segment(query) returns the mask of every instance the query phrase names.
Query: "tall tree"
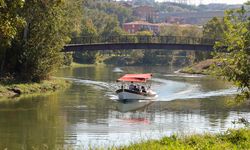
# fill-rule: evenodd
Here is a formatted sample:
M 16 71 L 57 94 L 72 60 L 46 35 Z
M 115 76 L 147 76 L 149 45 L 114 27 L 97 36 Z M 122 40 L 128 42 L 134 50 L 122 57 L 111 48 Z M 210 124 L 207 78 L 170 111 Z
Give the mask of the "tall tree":
M 215 48 L 218 51 L 214 54 L 221 64 L 218 68 L 219 73 L 224 76 L 228 80 L 234 82 L 239 88 L 242 92 L 245 97 L 250 97 L 250 18 L 247 18 L 246 11 L 243 6 L 241 10 L 234 10 L 226 11 L 224 19 L 225 27 L 225 31 L 223 32 L 223 36 L 222 40 L 216 43 Z
M 6 58 L 6 51 L 11 45 L 12 40 L 15 38 L 18 33 L 18 30 L 24 26 L 25 22 L 24 20 L 18 13 L 23 6 L 24 2 L 23 0 L 11 0 L 13 1 L 5 0 L 0 0 L 0 66 L 0 75 L 3 75 Z
M 62 62 L 63 57 L 60 51 L 62 50 L 64 45 L 70 40 L 71 33 L 80 27 L 77 20 L 74 18 L 80 15 L 81 5 L 81 1 L 77 0 L 70 1 L 70 0 L 61 1 L 59 0 L 54 1 L 52 0 L 47 1 L 39 0 L 26 0 L 24 7 L 24 16 L 27 22 L 27 25 L 24 31 L 23 39 L 24 45 L 22 55 L 20 61 L 23 69 L 22 74 L 27 80 L 38 81 L 48 78 L 51 73 L 58 69 L 59 66 Z

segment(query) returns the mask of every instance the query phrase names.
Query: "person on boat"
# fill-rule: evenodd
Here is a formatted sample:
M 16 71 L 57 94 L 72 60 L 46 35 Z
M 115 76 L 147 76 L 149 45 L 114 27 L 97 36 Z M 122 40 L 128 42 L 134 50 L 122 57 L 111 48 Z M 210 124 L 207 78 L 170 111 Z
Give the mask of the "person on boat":
M 141 88 L 142 92 L 146 93 L 146 90 L 144 86 L 141 86 Z
M 134 91 L 139 92 L 140 92 L 140 86 L 137 84 L 138 85 L 134 86 Z
M 133 83 L 133 80 L 129 86 L 129 90 L 134 90 L 135 86 Z

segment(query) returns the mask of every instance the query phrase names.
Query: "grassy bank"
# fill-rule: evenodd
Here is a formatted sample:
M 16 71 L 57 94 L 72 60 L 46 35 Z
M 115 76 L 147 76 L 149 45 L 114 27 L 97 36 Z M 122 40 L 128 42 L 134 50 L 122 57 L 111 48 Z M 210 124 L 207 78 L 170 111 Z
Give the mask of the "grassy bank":
M 115 147 L 116 146 L 110 147 L 95 148 L 90 146 L 89 148 L 80 145 L 79 144 L 77 148 L 73 145 L 55 145 L 50 147 L 45 144 L 40 146 L 33 147 L 33 149 L 42 150 L 46 150 L 50 149 L 55 150 L 87 150 L 85 149 L 94 150 L 107 150 L 105 149 L 112 150 L 250 150 L 250 128 L 242 128 L 240 129 L 230 129 L 225 132 L 216 134 L 208 134 L 210 133 L 205 134 L 183 135 L 174 135 L 162 138 L 158 140 L 152 140 L 144 141 L 137 143 L 131 144 L 127 146 Z
M 51 92 L 66 88 L 67 87 L 71 84 L 67 81 L 58 79 L 52 79 L 50 80 L 46 80 L 39 83 L 20 83 L 16 82 L 12 83 L 1 83 L 0 86 L 0 98 L 5 97 L 11 97 L 20 95 L 35 94 L 43 94 L 46 92 Z
M 212 64 L 213 66 L 216 62 L 217 61 L 213 59 L 210 59 L 202 61 L 190 66 L 184 68 L 179 71 L 182 73 L 196 74 L 211 75 L 213 73 Z
M 112 148 L 110 149 L 131 150 L 161 150 L 165 149 L 170 150 L 196 150 L 200 149 L 205 150 L 223 150 L 240 149 L 245 150 L 250 149 L 250 129 L 248 128 L 241 128 L 243 129 L 233 130 L 231 129 L 223 133 L 217 134 L 205 134 L 201 135 L 197 134 L 188 136 L 179 136 L 173 135 L 169 137 L 165 137 L 159 140 L 151 140 L 122 147 L 116 148 Z

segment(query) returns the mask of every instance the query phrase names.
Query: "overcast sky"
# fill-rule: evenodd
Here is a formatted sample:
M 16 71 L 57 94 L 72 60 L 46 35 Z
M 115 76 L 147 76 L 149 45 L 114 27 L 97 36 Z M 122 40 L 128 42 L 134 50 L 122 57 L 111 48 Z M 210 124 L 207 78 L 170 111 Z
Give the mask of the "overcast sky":
M 216 3 L 220 3 L 235 4 L 242 4 L 248 1 L 248 0 L 187 0 L 193 3 L 192 4 L 196 3 L 194 4 L 199 5 L 200 3 L 200 1 L 202 1 L 203 4 Z M 155 0 L 158 1 L 166 1 L 164 0 Z

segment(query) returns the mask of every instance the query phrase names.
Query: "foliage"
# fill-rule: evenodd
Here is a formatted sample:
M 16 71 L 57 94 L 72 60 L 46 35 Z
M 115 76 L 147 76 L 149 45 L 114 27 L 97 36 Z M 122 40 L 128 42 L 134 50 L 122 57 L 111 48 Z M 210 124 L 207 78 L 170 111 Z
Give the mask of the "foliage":
M 64 53 L 63 57 L 64 55 L 63 65 L 66 66 L 71 66 L 71 65 L 73 62 L 73 58 L 72 53 Z
M 117 27 L 123 26 L 122 25 L 123 23 L 132 21 L 135 19 L 132 14 L 132 8 L 128 8 L 121 5 L 115 2 L 95 1 L 87 1 L 84 6 L 85 6 L 85 16 L 87 19 L 91 19 L 93 22 L 93 23 L 97 29 L 98 33 L 104 32 L 103 31 L 104 27 L 110 22 L 118 22 Z
M 21 0 L 10 1 L 3 0 L 0 4 L 0 37 L 1 41 L 0 45 L 1 47 L 10 46 L 12 41 L 16 35 L 18 31 L 17 30 L 24 25 L 24 21 L 23 18 L 18 15 L 17 11 L 21 8 L 23 7 L 23 1 Z
M 91 19 L 87 19 L 86 21 L 86 19 L 82 19 L 81 28 L 81 32 L 80 32 L 82 36 L 86 36 L 97 37 L 97 30 L 93 23 Z
M 198 149 L 209 150 L 214 150 L 235 149 L 249 149 L 250 147 L 250 130 L 246 128 L 236 130 L 230 129 L 224 133 L 212 135 L 211 134 L 197 135 L 184 136 L 184 137 L 173 135 L 169 137 L 163 137 L 163 138 L 159 140 L 155 140 L 143 141 L 140 143 L 130 144 L 132 145 L 114 148 L 112 149 L 129 150 L 135 150 L 160 149 L 165 149 L 172 150 L 181 149 L 194 150 Z
M 215 49 L 217 50 L 215 54 L 215 58 L 219 59 L 220 65 L 217 70 L 219 75 L 223 76 L 228 80 L 234 82 L 242 92 L 245 97 L 250 97 L 250 48 L 249 50 L 250 44 L 250 20 L 247 19 L 246 12 L 244 8 L 238 10 L 234 10 L 226 11 L 224 20 L 225 26 L 225 30 L 223 33 L 223 39 L 215 44 Z
M 78 10 L 78 4 L 76 0 L 71 3 L 68 1 L 63 2 L 57 1 L 46 3 L 42 1 L 30 1 L 25 3 L 24 8 L 24 16 L 27 22 L 27 25 L 24 32 L 23 42 L 24 42 L 23 52 L 20 60 L 22 68 L 23 68 L 22 75 L 26 80 L 39 81 L 48 78 L 51 73 L 58 69 L 62 62 L 63 58 L 61 52 L 60 52 L 67 41 L 68 42 L 70 39 L 70 34 L 77 29 L 79 22 L 71 22 L 76 20 L 72 19 L 73 13 L 71 9 Z M 79 13 L 75 12 L 76 17 Z
M 223 20 L 220 19 L 216 17 L 213 18 L 206 23 L 203 27 L 203 37 L 211 39 L 221 39 L 222 37 L 222 35 L 224 31 L 224 24 Z
M 176 36 L 193 37 L 201 37 L 202 35 L 202 29 L 198 26 L 192 25 L 194 26 L 185 26 L 177 24 L 172 24 L 174 25 L 165 26 L 161 26 L 160 31 L 160 35 L 163 36 Z
M 12 0 L 14 1 L 1 0 L 0 3 L 0 61 L 1 59 L 0 64 L 0 75 L 3 75 L 6 57 L 6 51 L 11 45 L 11 43 L 15 37 L 18 33 L 18 30 L 22 29 L 25 23 L 23 18 L 18 14 L 18 10 L 22 8 L 24 3 L 23 0 Z
M 61 51 L 66 42 L 69 42 L 71 33 L 73 32 L 78 33 L 81 21 L 81 9 L 82 0 L 49 1 L 35 0 L 21 1 L 23 0 L 16 0 L 14 1 L 1 1 L 0 10 L 1 11 L 0 18 L 0 27 L 1 45 L 0 43 L 1 73 L 5 72 L 7 74 L 13 74 L 20 79 L 21 78 L 28 81 L 39 81 L 45 79 L 61 65 L 64 57 Z
M 108 22 L 105 26 L 101 34 L 102 37 L 104 38 L 108 38 L 112 36 L 119 36 L 123 34 L 124 33 L 120 27 L 119 28 L 118 21 L 116 20 L 111 21 L 113 22 Z
M 81 31 L 80 35 L 83 36 L 88 36 L 93 37 L 93 39 L 94 41 L 97 36 L 98 38 L 98 35 L 97 30 L 93 23 L 91 19 L 83 19 L 81 23 Z M 75 62 L 82 63 L 93 63 L 95 62 L 95 58 L 96 52 L 88 52 L 90 53 L 82 52 L 74 52 L 73 55 L 73 59 Z

